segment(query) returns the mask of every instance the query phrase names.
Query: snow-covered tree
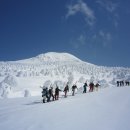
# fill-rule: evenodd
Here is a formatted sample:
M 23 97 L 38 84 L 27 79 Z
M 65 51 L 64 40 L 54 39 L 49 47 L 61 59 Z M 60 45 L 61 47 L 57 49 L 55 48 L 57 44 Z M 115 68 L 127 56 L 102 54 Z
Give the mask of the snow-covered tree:
M 30 91 L 27 89 L 25 90 L 24 91 L 24 97 L 30 97 L 31 95 Z
M 83 83 L 87 80 L 82 76 L 80 77 L 78 82 Z
M 72 73 L 71 72 L 68 78 L 68 85 L 71 86 L 72 86 L 74 79 L 74 77 Z

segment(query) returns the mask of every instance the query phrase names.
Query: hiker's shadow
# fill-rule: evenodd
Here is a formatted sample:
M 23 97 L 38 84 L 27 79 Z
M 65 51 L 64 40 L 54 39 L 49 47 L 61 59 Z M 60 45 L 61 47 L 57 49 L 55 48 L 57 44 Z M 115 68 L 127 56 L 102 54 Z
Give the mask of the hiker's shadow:
M 41 104 L 43 102 L 39 100 L 40 101 L 35 101 L 30 103 L 24 104 L 27 105 L 34 105 Z

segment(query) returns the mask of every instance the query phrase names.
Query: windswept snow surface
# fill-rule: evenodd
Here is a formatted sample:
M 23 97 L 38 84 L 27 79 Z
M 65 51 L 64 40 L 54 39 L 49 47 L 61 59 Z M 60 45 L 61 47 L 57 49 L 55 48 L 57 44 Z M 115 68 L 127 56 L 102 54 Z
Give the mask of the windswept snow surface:
M 0 129 L 3 130 L 130 130 L 130 87 L 108 87 L 110 88 L 100 89 L 99 91 L 83 94 L 77 94 L 74 96 L 68 96 L 68 98 L 64 98 L 61 96 L 59 100 L 54 102 L 46 103 L 45 104 L 41 103 L 41 97 L 35 97 L 6 99 L 0 100 Z

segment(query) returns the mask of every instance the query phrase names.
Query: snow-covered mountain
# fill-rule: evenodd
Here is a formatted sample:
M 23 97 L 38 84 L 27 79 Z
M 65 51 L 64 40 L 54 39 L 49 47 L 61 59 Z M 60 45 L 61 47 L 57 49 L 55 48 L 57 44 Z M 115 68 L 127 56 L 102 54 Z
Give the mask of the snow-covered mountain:
M 95 82 L 99 81 L 102 86 L 103 87 L 107 87 L 110 83 L 112 87 L 113 86 L 115 85 L 117 80 L 130 80 L 130 68 L 116 67 L 107 67 L 99 66 L 85 62 L 72 55 L 67 53 L 63 53 L 49 52 L 50 53 L 41 54 L 35 57 L 28 59 L 23 60 L 13 61 L 0 62 L 0 96 L 3 97 L 13 97 L 24 96 L 25 92 L 29 91 L 32 95 L 39 95 L 41 90 L 39 86 L 54 84 L 59 84 L 60 87 L 63 88 L 66 82 L 70 81 L 70 85 L 76 82 L 79 87 L 81 87 L 83 83 L 83 82 L 92 80 Z
M 78 61 L 76 62 L 80 62 L 81 60 L 74 56 L 68 53 L 59 53 L 53 52 L 49 52 L 47 53 L 38 55 L 38 56 L 28 59 L 16 61 L 15 62 L 16 63 L 31 64 L 42 64 L 56 62 L 68 62 L 69 61 L 74 62 Z M 8 62 L 10 63 L 14 63 L 14 60 L 13 62 Z

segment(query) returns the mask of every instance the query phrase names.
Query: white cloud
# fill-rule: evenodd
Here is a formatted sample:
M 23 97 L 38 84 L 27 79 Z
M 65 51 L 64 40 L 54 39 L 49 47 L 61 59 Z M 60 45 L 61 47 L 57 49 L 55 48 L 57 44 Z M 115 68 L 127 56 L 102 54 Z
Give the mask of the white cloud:
M 84 16 L 87 23 L 87 24 L 92 26 L 94 24 L 96 17 L 95 19 L 94 11 L 87 5 L 88 4 L 82 1 L 83 0 L 79 0 L 73 5 L 69 5 L 67 6 L 68 10 L 67 15 L 66 13 L 66 18 L 70 18 L 69 17 L 77 14 L 78 13 L 82 13 Z
M 81 34 L 78 39 L 79 43 L 80 44 L 85 45 L 86 39 L 86 37 L 82 34 Z
M 99 32 L 99 36 L 101 40 L 103 45 L 106 46 L 107 46 L 112 39 L 112 35 L 108 32 L 105 32 L 101 30 Z
M 112 37 L 110 33 L 106 33 L 106 40 L 109 41 L 113 38 Z
M 105 34 L 101 29 L 99 32 L 99 36 L 104 37 L 105 35 Z
M 113 3 L 112 1 L 108 0 L 97 0 L 96 2 L 101 6 L 103 7 L 108 11 L 112 13 L 113 12 L 117 9 L 118 5 L 117 3 Z
M 109 32 L 105 32 L 101 30 L 99 32 L 99 36 L 108 41 L 112 39 L 110 38 L 112 38 L 110 33 Z
M 115 28 L 117 28 L 119 23 L 118 20 L 119 22 L 119 16 L 117 12 L 119 10 L 117 10 L 119 7 L 119 3 L 114 3 L 110 0 L 97 0 L 96 3 L 97 3 L 108 12 L 110 13 L 111 19 L 113 22 L 113 26 L 114 24 Z
M 71 39 L 70 43 L 73 47 L 77 49 L 82 46 L 85 46 L 87 42 L 87 40 L 86 35 L 82 34 L 80 34 L 77 38 Z
M 119 24 L 119 20 L 120 20 L 119 16 L 116 12 L 114 15 L 114 26 L 117 28 Z

